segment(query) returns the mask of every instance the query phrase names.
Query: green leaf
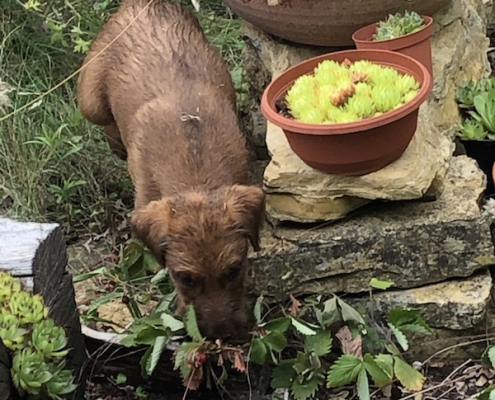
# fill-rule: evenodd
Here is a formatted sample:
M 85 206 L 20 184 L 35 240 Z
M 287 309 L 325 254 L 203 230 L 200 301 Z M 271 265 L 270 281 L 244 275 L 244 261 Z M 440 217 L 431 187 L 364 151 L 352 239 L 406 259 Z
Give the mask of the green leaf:
M 389 322 L 388 325 L 391 330 L 396 338 L 400 346 L 401 346 L 404 351 L 408 351 L 408 342 L 406 337 L 402 332 Z
M 261 317 L 262 309 L 263 296 L 259 296 L 256 301 L 253 312 L 256 320 L 257 325 L 260 325 L 262 321 Z
M 383 370 L 381 366 L 376 362 L 372 355 L 368 353 L 364 357 L 364 365 L 366 370 L 373 380 L 376 386 L 382 388 L 393 382 L 393 360 L 391 356 L 390 358 L 391 364 L 389 369 L 387 366 L 387 372 Z
M 341 321 L 341 316 L 337 304 L 337 297 L 333 296 L 335 297 L 324 302 L 324 309 L 322 314 L 320 323 L 324 326 L 328 327 L 329 326 L 336 322 Z
M 157 337 L 152 347 L 153 349 L 146 365 L 146 372 L 148 376 L 151 376 L 154 371 L 163 351 L 166 347 L 167 341 L 167 337 Z
M 120 293 L 117 291 L 113 291 L 97 298 L 93 301 L 90 304 L 87 311 L 87 315 L 91 315 L 95 313 L 98 309 L 100 307 L 105 304 L 109 303 L 114 300 L 122 297 L 122 293 Z
M 394 374 L 394 360 L 392 356 L 388 354 L 378 354 L 374 359 L 374 360 L 378 366 L 386 375 L 391 380 L 393 380 Z
M 382 290 L 386 290 L 395 284 L 391 281 L 384 281 L 376 279 L 377 278 L 372 278 L 369 283 L 369 285 L 373 288 Z
M 187 313 L 185 319 L 185 325 L 187 333 L 193 340 L 198 341 L 202 341 L 203 337 L 200 332 L 199 329 L 194 308 L 191 304 L 190 306 L 189 304 Z
M 291 321 L 294 328 L 302 334 L 305 335 L 316 335 L 316 332 L 305 324 L 302 323 L 296 319 L 292 317 L 291 316 Z
M 103 275 L 108 272 L 106 267 L 102 267 L 87 273 L 84 273 L 73 276 L 73 283 L 76 283 L 84 281 L 98 275 Z
M 119 373 L 116 379 L 116 384 L 119 385 L 125 384 L 127 382 L 127 378 L 125 374 Z
M 284 350 L 287 345 L 287 340 L 285 336 L 281 333 L 275 331 L 271 332 L 266 336 L 261 340 L 272 350 L 280 353 L 283 349 Z
M 250 352 L 249 355 L 250 361 L 262 365 L 265 363 L 266 357 L 268 353 L 268 349 L 267 347 L 262 340 L 258 338 L 254 338 L 251 342 Z
M 145 353 L 140 360 L 141 372 L 143 378 L 149 378 L 149 376 L 147 373 L 147 368 L 151 354 L 153 350 L 153 347 L 151 346 L 149 347 L 148 347 Z
M 360 400 L 370 400 L 370 396 L 369 385 L 366 369 L 362 368 L 359 373 L 357 379 L 357 393 Z
M 184 323 L 181 321 L 175 318 L 171 315 L 167 313 L 163 313 L 161 314 L 161 318 L 163 325 L 164 329 L 169 329 L 173 332 L 175 332 L 184 328 Z
M 357 377 L 360 372 L 364 367 L 363 362 L 358 358 L 352 355 L 342 355 L 331 367 L 328 373 L 327 380 L 327 387 L 330 388 L 343 386 L 351 383 L 355 381 Z
M 495 346 L 491 345 L 493 346 L 488 346 L 484 352 L 481 358 L 482 363 L 489 368 L 494 369 L 495 369 Z
M 418 371 L 401 359 L 400 357 L 394 356 L 394 369 L 395 375 L 402 385 L 409 390 L 414 391 L 418 391 L 422 389 L 425 377 Z
M 305 348 L 307 352 L 314 351 L 317 356 L 320 357 L 324 356 L 330 353 L 330 351 L 332 344 L 332 337 L 330 331 L 322 330 L 317 330 L 316 335 L 306 336 L 305 339 Z
M 309 380 L 305 380 L 301 383 L 298 379 L 294 379 L 291 391 L 293 396 L 297 400 L 305 400 L 310 397 L 314 396 L 320 384 L 320 379 L 318 375 L 314 374 Z
M 477 400 L 495 400 L 495 385 L 491 385 L 484 390 L 478 395 Z
M 421 309 L 405 309 L 400 307 L 393 309 L 389 312 L 388 321 L 389 322 L 402 331 L 408 331 L 428 334 L 433 332 L 433 331 L 424 320 L 421 315 Z
M 284 360 L 279 363 L 273 370 L 272 375 L 271 385 L 273 389 L 284 388 L 291 388 L 293 380 L 296 376 L 296 372 L 293 367 L 295 360 L 291 359 L 292 360 Z
M 161 269 L 153 276 L 150 282 L 153 284 L 156 284 L 161 282 L 167 279 L 168 277 L 168 270 L 166 269 Z
M 338 305 L 340 308 L 342 316 L 343 321 L 346 322 L 352 321 L 363 325 L 367 325 L 366 324 L 362 316 L 355 309 L 345 302 L 342 299 L 338 298 Z
M 160 265 L 155 258 L 148 249 L 145 249 L 142 254 L 143 260 L 143 264 L 145 268 L 154 273 L 158 273 L 162 271 L 167 271 L 163 269 L 160 270 L 161 266 Z
M 261 326 L 265 329 L 270 332 L 274 332 L 285 333 L 286 331 L 289 327 L 291 323 L 291 321 L 289 317 L 280 317 L 267 322 L 265 324 L 259 325 Z

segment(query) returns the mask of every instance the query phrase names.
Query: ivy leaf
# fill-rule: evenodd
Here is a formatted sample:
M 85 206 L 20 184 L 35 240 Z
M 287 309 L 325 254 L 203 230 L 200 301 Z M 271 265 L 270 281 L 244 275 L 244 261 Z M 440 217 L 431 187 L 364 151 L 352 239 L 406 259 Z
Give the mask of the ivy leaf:
M 151 376 L 157 365 L 163 351 L 166 347 L 167 342 L 167 338 L 162 336 L 163 337 L 157 337 L 152 347 L 152 351 L 150 355 L 146 364 L 146 372 L 148 376 Z
M 494 369 L 495 369 L 495 346 L 491 345 L 493 346 L 488 346 L 483 353 L 481 359 L 482 363 L 489 368 Z
M 260 339 L 258 338 L 254 338 L 251 342 L 251 346 L 249 355 L 250 361 L 262 365 L 265 363 L 266 357 L 268 353 L 268 349 L 264 342 Z
M 364 355 L 364 365 L 366 370 L 374 381 L 375 385 L 381 388 L 386 386 L 392 382 L 393 366 L 393 360 L 390 356 L 390 363 L 391 361 L 390 369 L 387 368 L 387 372 L 385 372 L 379 364 L 375 360 L 372 355 L 368 353 Z
M 316 335 L 306 336 L 305 339 L 305 348 L 307 352 L 315 351 L 316 356 L 321 357 L 326 355 L 330 353 L 330 351 L 332 344 L 332 339 L 331 332 L 326 330 L 317 330 Z
M 320 378 L 316 373 L 309 380 L 305 380 L 301 383 L 299 380 L 295 379 L 293 382 L 291 391 L 293 396 L 296 400 L 305 400 L 314 395 L 318 389 L 318 388 L 321 383 Z
M 392 356 L 388 354 L 378 354 L 374 359 L 374 360 L 378 366 L 386 375 L 389 379 L 391 381 L 393 380 L 394 374 L 394 360 Z
M 373 288 L 382 290 L 386 290 L 395 284 L 391 281 L 384 281 L 376 279 L 377 278 L 372 278 L 369 283 L 369 285 Z
M 175 332 L 184 328 L 184 323 L 181 321 L 175 318 L 171 315 L 167 313 L 162 313 L 160 317 L 161 317 L 162 322 L 163 326 L 165 329 L 169 329 L 173 332 Z
M 271 349 L 275 351 L 280 353 L 283 349 L 284 350 L 287 345 L 287 340 L 285 336 L 281 333 L 274 331 L 270 332 L 267 336 L 263 337 L 262 341 Z
M 394 369 L 395 375 L 404 387 L 412 391 L 418 391 L 422 389 L 425 377 L 418 371 L 401 359 L 400 357 L 394 356 Z
M 391 330 L 396 338 L 399 344 L 405 352 L 408 350 L 408 342 L 406 336 L 398 329 L 392 324 L 389 321 L 388 325 Z
M 357 379 L 357 393 L 360 400 L 370 400 L 370 395 L 368 378 L 367 373 L 365 368 L 362 368 L 359 373 Z
M 304 335 L 316 335 L 316 332 L 305 324 L 304 324 L 300 322 L 296 319 L 292 317 L 290 318 L 292 323 L 292 324 L 297 331 Z
M 271 385 L 273 389 L 284 388 L 291 388 L 293 380 L 296 376 L 296 372 L 293 367 L 295 360 L 291 359 L 289 360 L 284 360 L 279 363 L 273 370 L 272 375 Z
M 327 387 L 330 388 L 342 386 L 349 384 L 355 381 L 357 377 L 360 372 L 364 367 L 363 362 L 358 358 L 352 355 L 342 355 L 331 367 L 328 373 L 327 380 Z
M 280 317 L 267 322 L 261 326 L 265 329 L 270 332 L 274 332 L 285 333 L 285 332 L 289 327 L 291 323 L 290 318 L 286 317 Z
M 189 304 L 187 313 L 185 319 L 185 325 L 187 333 L 193 340 L 198 341 L 202 341 L 203 339 L 198 326 L 195 311 L 193 306 Z

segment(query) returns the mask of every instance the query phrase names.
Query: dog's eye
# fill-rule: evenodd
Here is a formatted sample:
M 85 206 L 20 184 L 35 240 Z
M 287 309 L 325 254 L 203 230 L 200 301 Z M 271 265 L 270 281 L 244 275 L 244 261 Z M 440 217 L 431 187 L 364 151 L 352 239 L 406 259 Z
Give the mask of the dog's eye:
M 227 276 L 228 281 L 232 281 L 238 277 L 240 273 L 241 269 L 241 267 L 237 265 L 232 267 L 231 267 Z
M 192 289 L 193 288 L 195 287 L 195 283 L 193 278 L 190 275 L 186 274 L 180 274 L 179 277 L 181 283 L 185 286 Z

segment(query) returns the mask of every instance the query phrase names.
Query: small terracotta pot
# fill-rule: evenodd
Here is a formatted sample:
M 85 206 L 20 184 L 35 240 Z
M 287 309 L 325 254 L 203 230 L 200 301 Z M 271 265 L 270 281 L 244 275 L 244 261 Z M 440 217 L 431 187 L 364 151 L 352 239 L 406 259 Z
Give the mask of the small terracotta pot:
M 372 37 L 375 33 L 378 27 L 378 23 L 371 24 L 356 31 L 352 36 L 353 41 L 358 49 L 379 49 L 395 51 L 412 57 L 422 63 L 433 77 L 432 53 L 431 48 L 431 37 L 433 29 L 433 19 L 428 16 L 422 16 L 425 23 L 425 27 L 419 31 L 400 37 L 392 39 L 380 41 L 373 41 Z
M 302 62 L 286 70 L 270 83 L 263 93 L 261 107 L 264 116 L 272 123 L 282 128 L 293 151 L 309 166 L 323 172 L 342 175 L 362 175 L 379 170 L 399 158 L 407 148 L 416 130 L 419 107 L 427 98 L 431 92 L 433 84 L 432 79 L 425 66 L 409 56 L 386 50 L 349 50 L 322 55 Z M 420 91 L 415 98 L 401 107 L 381 115 L 350 123 L 334 124 L 309 124 L 285 117 L 277 112 L 275 101 L 285 97 L 287 91 L 299 76 L 312 72 L 319 63 L 325 60 L 343 61 L 347 58 L 353 62 L 364 59 L 385 66 L 394 67 L 397 71 L 414 76 L 420 83 Z

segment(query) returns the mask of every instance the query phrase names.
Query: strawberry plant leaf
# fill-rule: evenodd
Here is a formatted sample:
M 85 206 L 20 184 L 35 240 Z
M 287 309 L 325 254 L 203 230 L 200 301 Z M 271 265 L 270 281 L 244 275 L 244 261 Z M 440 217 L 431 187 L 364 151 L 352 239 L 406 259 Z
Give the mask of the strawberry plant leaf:
M 162 313 L 160 317 L 161 317 L 162 322 L 163 326 L 165 329 L 169 329 L 173 332 L 175 332 L 184 328 L 184 323 L 181 321 L 175 318 L 171 315 L 167 313 Z
M 337 302 L 341 312 L 343 322 L 354 322 L 362 325 L 366 325 L 366 324 L 361 314 L 348 304 L 346 302 L 339 298 L 337 298 Z
M 284 350 L 287 345 L 287 340 L 285 336 L 281 333 L 275 331 L 271 332 L 266 336 L 261 340 L 272 350 L 280 353 L 283 349 Z
M 273 389 L 284 388 L 291 388 L 293 381 L 296 376 L 296 372 L 293 366 L 295 362 L 294 358 L 289 360 L 284 360 L 279 363 L 273 370 L 272 375 L 271 385 Z
M 263 296 L 259 296 L 256 301 L 253 312 L 254 314 L 257 325 L 260 325 L 262 321 L 261 315 L 262 311 L 262 308 Z
M 146 372 L 148 376 L 151 376 L 157 365 L 163 351 L 166 347 L 167 342 L 167 338 L 162 336 L 163 337 L 157 337 L 152 347 L 152 351 L 148 360 L 146 364 Z
M 305 348 L 307 352 L 315 351 L 316 356 L 321 357 L 326 355 L 330 353 L 330 351 L 332 344 L 332 339 L 331 332 L 326 330 L 317 330 L 316 335 L 306 336 L 305 339 Z
M 316 335 L 316 332 L 308 326 L 305 324 L 292 317 L 290 318 L 292 323 L 292 324 L 297 331 L 304 335 Z
M 402 385 L 409 390 L 414 391 L 418 391 L 422 389 L 425 377 L 418 371 L 401 359 L 400 357 L 394 356 L 394 369 L 395 375 Z
M 394 282 L 390 281 L 385 281 L 379 280 L 375 278 L 372 278 L 369 283 L 369 285 L 373 288 L 382 290 L 386 290 L 392 286 L 393 286 Z
M 313 396 L 317 392 L 318 388 L 321 383 L 321 379 L 319 378 L 318 374 L 314 374 L 309 380 L 305 380 L 301 383 L 298 379 L 294 379 L 291 390 L 293 397 L 297 400 L 305 400 Z
M 486 367 L 494 369 L 495 368 L 495 364 L 492 364 L 491 358 L 489 357 L 489 353 L 491 352 L 495 352 L 495 346 L 491 345 L 486 348 L 481 357 L 481 361 Z
M 408 351 L 408 342 L 406 336 L 397 328 L 392 324 L 389 321 L 388 325 L 391 330 L 396 338 L 398 340 L 397 341 L 404 351 Z
M 362 361 L 356 357 L 352 355 L 342 355 L 331 367 L 328 373 L 327 378 L 327 387 L 330 388 L 342 386 L 349 384 L 355 381 L 359 373 L 364 367 Z
M 291 322 L 290 318 L 286 317 L 280 317 L 267 322 L 265 324 L 259 325 L 261 326 L 265 329 L 270 332 L 274 332 L 285 333 L 290 326 Z
M 397 328 L 403 331 L 407 330 L 412 332 L 416 332 L 429 334 L 433 332 L 433 331 L 424 320 L 421 316 L 421 309 L 406 309 L 398 307 L 390 310 L 388 317 L 388 321 Z
M 359 373 L 357 379 L 357 390 L 358 396 L 360 400 L 370 400 L 370 395 L 368 377 L 365 368 L 362 368 Z
M 394 360 L 392 355 L 388 354 L 379 354 L 373 359 L 383 372 L 387 375 L 390 380 L 393 380 L 394 374 Z
M 189 304 L 187 313 L 185 319 L 185 325 L 187 333 L 193 340 L 198 341 L 202 341 L 203 339 L 198 326 L 195 311 L 193 306 Z
M 382 369 L 382 368 L 376 361 L 370 353 L 364 355 L 364 365 L 366 370 L 373 380 L 376 386 L 381 388 L 386 386 L 392 382 L 393 368 L 393 359 L 390 360 L 391 363 L 390 368 L 387 368 L 387 372 Z
M 251 346 L 249 356 L 250 361 L 254 362 L 254 363 L 262 365 L 265 363 L 266 357 L 268 353 L 268 349 L 265 344 L 262 340 L 258 338 L 254 338 L 251 342 Z
M 337 297 L 334 296 L 332 299 L 325 301 L 324 306 L 323 312 L 321 314 L 317 313 L 319 322 L 323 326 L 327 327 L 338 321 L 341 321 L 341 316 L 337 304 Z

